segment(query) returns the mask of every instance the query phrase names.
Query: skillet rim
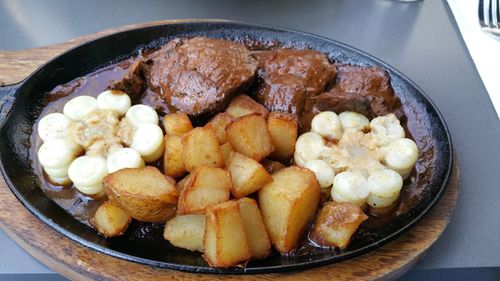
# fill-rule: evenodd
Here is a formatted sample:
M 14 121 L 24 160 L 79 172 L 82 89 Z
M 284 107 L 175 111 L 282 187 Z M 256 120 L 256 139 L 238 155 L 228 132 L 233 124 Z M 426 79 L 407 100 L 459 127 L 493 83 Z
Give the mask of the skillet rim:
M 151 260 L 116 251 L 87 240 L 67 230 L 43 214 L 20 193 L 5 171 L 3 159 L 0 157 L 0 169 L 9 188 L 26 209 L 43 222 L 60 233 L 81 245 L 91 249 L 111 256 L 129 261 L 161 268 L 165 268 L 195 273 L 236 274 L 251 274 L 272 273 L 293 271 L 315 267 L 333 263 L 352 258 L 377 248 L 395 239 L 408 231 L 423 217 L 428 213 L 441 197 L 449 183 L 454 161 L 454 154 L 453 145 L 449 129 L 441 113 L 433 102 L 416 83 L 388 64 L 372 55 L 351 46 L 326 37 L 294 29 L 265 25 L 254 24 L 237 21 L 218 19 L 185 19 L 181 20 L 171 20 L 147 23 L 135 28 L 128 29 L 113 33 L 104 35 L 97 38 L 77 45 L 52 58 L 39 67 L 19 83 L 5 86 L 14 88 L 14 103 L 10 107 L 0 128 L 2 132 L 12 112 L 16 107 L 16 100 L 15 95 L 21 90 L 25 83 L 34 77 L 50 63 L 85 45 L 117 35 L 123 35 L 131 31 L 146 30 L 150 28 L 173 25 L 200 24 L 208 25 L 213 24 L 226 24 L 255 29 L 287 33 L 318 40 L 344 49 L 373 61 L 400 78 L 410 85 L 417 92 L 436 114 L 440 124 L 442 126 L 448 152 L 445 156 L 449 159 L 446 163 L 440 164 L 447 168 L 434 198 L 410 221 L 401 228 L 380 240 L 346 253 L 312 261 L 278 265 L 246 268 L 239 268 L 235 267 L 226 269 L 206 266 L 203 267 Z

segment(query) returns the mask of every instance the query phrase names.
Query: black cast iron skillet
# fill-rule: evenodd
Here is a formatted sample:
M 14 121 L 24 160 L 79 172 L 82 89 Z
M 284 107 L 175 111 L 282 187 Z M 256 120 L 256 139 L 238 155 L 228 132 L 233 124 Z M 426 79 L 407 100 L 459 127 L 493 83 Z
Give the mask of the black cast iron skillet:
M 437 201 L 447 185 L 452 165 L 452 143 L 443 119 L 434 105 L 415 84 L 388 65 L 369 55 L 333 40 L 301 32 L 225 21 L 188 21 L 141 28 L 118 33 L 95 40 L 72 49 L 48 62 L 19 84 L 0 88 L 0 126 L 0 158 L 3 175 L 13 193 L 34 215 L 64 235 L 75 241 L 100 252 L 131 261 L 159 267 L 192 272 L 236 274 L 253 274 L 297 270 L 344 260 L 374 249 L 402 234 L 415 224 Z M 162 226 L 135 226 L 121 238 L 105 239 L 88 226 L 76 220 L 46 196 L 40 187 L 41 181 L 34 173 L 28 154 L 31 130 L 44 105 L 44 96 L 56 86 L 70 81 L 105 66 L 136 54 L 140 49 L 157 47 L 175 37 L 201 36 L 267 43 L 272 42 L 295 48 L 312 48 L 326 53 L 332 60 L 359 65 L 376 65 L 384 67 L 390 74 L 392 86 L 404 104 L 406 114 L 417 114 L 427 128 L 425 134 L 434 141 L 433 174 L 424 188 L 424 194 L 410 211 L 393 219 L 383 228 L 364 235 L 364 239 L 357 239 L 347 250 L 317 249 L 306 254 L 281 257 L 276 253 L 261 261 L 252 261 L 245 266 L 226 269 L 209 268 L 198 253 L 194 253 L 173 247 L 161 238 Z M 150 231 L 149 235 L 140 235 L 140 231 Z

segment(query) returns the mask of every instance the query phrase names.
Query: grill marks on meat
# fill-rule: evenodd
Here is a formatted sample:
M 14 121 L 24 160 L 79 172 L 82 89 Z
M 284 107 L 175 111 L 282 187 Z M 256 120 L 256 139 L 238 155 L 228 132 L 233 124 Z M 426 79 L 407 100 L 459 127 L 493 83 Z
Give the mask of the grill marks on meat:
M 252 81 L 257 69 L 258 63 L 252 56 L 250 52 L 244 45 L 231 42 L 226 40 L 197 37 L 192 39 L 176 41 L 159 50 L 160 54 L 153 54 L 153 62 L 149 76 L 150 85 L 154 89 L 158 89 L 166 102 L 179 110 L 195 116 L 208 112 L 223 110 L 233 96 L 247 87 Z
M 314 96 L 322 92 L 330 81 L 335 77 L 336 72 L 335 67 L 330 64 L 325 54 L 312 50 L 279 49 L 279 50 L 255 52 L 254 55 L 259 59 L 258 83 L 256 93 L 256 99 L 266 107 L 270 111 L 286 112 L 298 115 L 302 114 L 305 102 L 308 97 Z

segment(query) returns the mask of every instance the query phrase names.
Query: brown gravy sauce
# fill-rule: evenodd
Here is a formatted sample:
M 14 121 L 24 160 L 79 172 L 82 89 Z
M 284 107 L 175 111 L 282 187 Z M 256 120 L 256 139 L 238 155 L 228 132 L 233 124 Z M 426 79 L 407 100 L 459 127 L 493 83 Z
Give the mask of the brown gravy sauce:
M 37 127 L 40 118 L 50 113 L 57 112 L 62 112 L 65 103 L 76 96 L 85 95 L 96 96 L 106 89 L 112 81 L 117 80 L 125 74 L 133 59 L 129 59 L 103 68 L 84 77 L 78 78 L 68 83 L 55 87 L 47 96 L 45 106 L 36 123 L 30 139 L 32 144 L 29 153 L 35 173 L 41 179 L 43 192 L 60 206 L 78 220 L 86 224 L 103 201 L 93 199 L 80 193 L 72 186 L 59 186 L 51 184 L 47 179 L 40 164 L 37 159 L 37 151 L 42 143 L 38 136 Z M 419 148 L 419 157 L 414 172 L 405 182 L 398 201 L 392 210 L 383 216 L 376 216 L 370 215 L 369 219 L 362 224 L 358 232 L 353 239 L 370 239 L 361 234 L 365 230 L 381 229 L 395 217 L 404 214 L 417 205 L 425 193 L 424 187 L 428 184 L 432 177 L 432 167 L 434 160 L 435 140 L 428 136 L 428 129 L 430 125 L 421 116 L 418 108 L 414 108 L 409 105 L 403 105 L 407 119 L 403 124 L 407 135 L 415 140 Z M 165 114 L 171 111 L 158 95 L 151 91 L 147 91 L 137 102 L 148 105 L 156 109 L 162 119 Z M 322 250 L 308 241 L 294 253 L 300 255 L 315 253 Z M 207 120 L 192 120 L 194 124 L 203 124 Z M 153 165 L 160 167 L 161 163 L 153 163 Z

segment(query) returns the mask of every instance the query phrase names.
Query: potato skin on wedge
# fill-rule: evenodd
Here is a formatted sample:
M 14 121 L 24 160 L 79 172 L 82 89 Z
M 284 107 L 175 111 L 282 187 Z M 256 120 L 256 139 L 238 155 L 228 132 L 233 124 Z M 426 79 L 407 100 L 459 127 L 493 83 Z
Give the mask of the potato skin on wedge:
M 227 137 L 234 150 L 247 156 L 257 161 L 261 160 L 268 156 L 273 151 L 273 147 L 271 141 L 271 137 L 267 128 L 267 124 L 265 118 L 257 113 L 244 116 L 237 119 L 227 126 Z
M 328 202 L 321 208 L 309 235 L 310 239 L 320 246 L 331 247 L 336 247 L 343 250 L 349 245 L 352 235 L 356 232 L 360 224 L 369 217 L 361 210 L 361 208 L 349 202 Z
M 164 144 L 165 146 L 163 158 L 164 173 L 168 176 L 176 178 L 181 176 L 185 174 L 186 172 L 184 165 L 183 158 L 183 152 L 182 137 L 177 135 L 165 135 L 164 140 Z
M 167 135 L 179 135 L 179 136 L 190 131 L 193 127 L 191 122 L 187 114 L 185 113 L 172 113 L 165 115 L 163 121 L 164 128 Z
M 319 205 L 320 193 L 320 188 L 314 174 L 307 169 L 294 166 L 279 170 L 272 175 L 273 181 L 261 188 L 258 193 L 258 200 L 266 227 L 269 233 L 272 242 L 274 246 L 281 254 L 285 254 L 295 249 L 305 232 L 309 223 L 313 218 Z
M 190 172 L 201 166 L 220 167 L 224 167 L 224 160 L 216 135 L 215 130 L 209 126 L 204 127 L 198 127 L 183 135 L 182 143 L 183 147 L 183 156 L 182 154 L 185 169 Z
M 110 174 L 104 178 L 104 187 L 109 200 L 116 204 L 134 218 L 140 221 L 151 222 L 163 222 L 174 216 L 178 197 L 178 193 L 175 187 L 175 181 L 164 175 L 156 168 L 151 166 L 141 168 L 126 168 Z
M 230 114 L 226 112 L 223 112 L 216 115 L 208 122 L 206 126 L 209 126 L 213 128 L 216 134 L 218 140 L 220 144 L 223 144 L 227 142 L 227 138 L 226 127 L 237 118 L 234 117 Z
M 295 144 L 297 139 L 298 133 L 298 122 L 297 118 L 293 115 L 287 113 L 271 112 L 268 117 L 267 120 L 268 129 L 270 133 L 272 142 L 274 149 L 270 156 L 272 158 L 284 162 L 288 162 L 293 156 L 295 149 Z
M 205 215 L 203 214 L 199 215 L 195 214 L 189 214 L 177 216 L 171 219 L 166 223 L 163 236 L 165 240 L 167 240 L 173 245 L 177 247 L 187 249 L 193 251 L 198 251 L 203 252 L 203 241 L 205 225 Z
M 105 237 L 108 238 L 122 235 L 128 227 L 132 219 L 130 215 L 125 211 L 110 201 L 106 201 L 99 207 L 90 221 L 91 225 L 95 227 L 97 231 Z
M 271 250 L 271 242 L 260 211 L 256 201 L 253 199 L 245 197 L 238 200 L 240 211 L 241 217 L 242 217 L 248 239 L 250 249 L 254 258 L 260 259 L 264 258 L 268 256 Z
M 226 169 L 230 172 L 232 183 L 231 193 L 236 198 L 241 198 L 256 191 L 273 179 L 270 175 L 260 163 L 242 154 L 235 152 L 231 152 Z
M 220 145 L 220 147 L 223 157 L 226 168 L 227 167 L 230 155 L 234 150 L 230 143 L 229 142 L 223 143 L 225 144 Z
M 261 104 L 257 102 L 250 97 L 244 94 L 240 94 L 233 99 L 230 104 L 226 110 L 226 112 L 233 116 L 233 117 L 237 118 L 251 114 L 256 113 L 261 115 L 265 118 L 267 118 L 269 111 Z
M 194 213 L 203 214 L 206 208 L 226 201 L 230 199 L 231 180 L 229 172 L 223 169 L 205 166 L 200 166 L 178 184 L 178 188 L 180 192 L 178 204 L 178 215 Z
M 239 264 L 251 258 L 252 254 L 249 245 L 244 223 L 240 213 L 238 202 L 232 200 L 217 205 L 208 207 L 206 211 L 206 221 L 203 246 L 204 252 L 203 256 L 210 266 L 226 268 Z

